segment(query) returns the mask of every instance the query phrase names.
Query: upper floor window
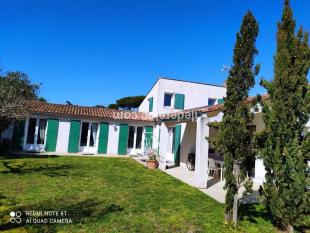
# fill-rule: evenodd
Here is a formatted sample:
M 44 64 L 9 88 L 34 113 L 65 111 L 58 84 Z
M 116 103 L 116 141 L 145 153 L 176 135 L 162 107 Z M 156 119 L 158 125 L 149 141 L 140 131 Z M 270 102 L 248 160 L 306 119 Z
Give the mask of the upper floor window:
M 153 110 L 153 97 L 151 97 L 148 99 L 149 105 L 149 112 L 152 112 Z
M 209 98 L 208 101 L 208 106 L 211 106 L 215 104 L 217 99 L 213 98 Z
M 172 100 L 173 94 L 169 93 L 165 93 L 164 96 L 164 107 L 171 107 L 172 105 Z

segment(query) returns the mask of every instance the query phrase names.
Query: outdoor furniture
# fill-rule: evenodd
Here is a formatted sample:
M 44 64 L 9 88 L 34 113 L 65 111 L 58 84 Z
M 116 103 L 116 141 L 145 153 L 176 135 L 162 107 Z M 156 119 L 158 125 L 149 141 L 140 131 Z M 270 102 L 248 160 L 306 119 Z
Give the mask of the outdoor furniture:
M 213 176 L 216 174 L 217 174 L 217 172 L 221 170 L 221 168 L 217 166 L 214 159 L 209 159 L 209 173 L 211 173 L 211 175 L 213 171 Z
M 211 159 L 212 160 L 213 160 L 216 166 L 217 165 L 218 165 L 217 168 L 218 169 L 220 170 L 220 181 L 224 180 L 223 179 L 224 167 L 224 159 L 222 155 L 216 152 L 212 153 L 212 152 L 210 153 L 209 151 L 209 163 Z M 210 165 L 209 166 L 210 168 Z

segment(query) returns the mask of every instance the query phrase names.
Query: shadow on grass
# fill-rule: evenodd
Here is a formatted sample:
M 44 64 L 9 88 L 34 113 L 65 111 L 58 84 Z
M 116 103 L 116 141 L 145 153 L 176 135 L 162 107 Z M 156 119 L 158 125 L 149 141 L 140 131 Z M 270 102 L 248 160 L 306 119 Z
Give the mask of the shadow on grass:
M 22 153 L 24 154 L 16 153 L 0 153 L 0 159 L 21 159 L 38 158 L 36 159 L 45 158 L 55 158 L 60 157 L 57 155 L 43 155 L 39 153 Z
M 7 174 L 11 173 L 18 174 L 41 173 L 48 176 L 53 177 L 63 176 L 67 176 L 67 170 L 73 168 L 73 166 L 68 164 L 61 165 L 51 164 L 34 164 L 22 162 L 17 162 L 9 160 L 3 160 L 5 161 L 0 161 L 0 165 L 1 163 L 4 169 L 5 168 L 4 170 L 0 170 L 0 174 Z
M 271 222 L 272 217 L 270 213 L 260 204 L 244 204 L 239 206 L 239 218 L 241 221 L 245 219 L 252 223 L 258 224 L 257 219 L 260 218 L 261 218 L 265 221 L 267 221 Z
M 105 206 L 102 202 L 97 201 L 93 199 L 87 199 L 82 201 L 76 202 L 71 201 L 75 199 L 72 196 L 69 201 L 65 199 L 59 200 L 52 202 L 47 200 L 47 201 L 40 203 L 36 205 L 27 205 L 16 207 L 15 211 L 20 211 L 22 214 L 21 218 L 22 222 L 18 224 L 16 223 L 12 223 L 8 220 L 10 212 L 8 211 L 0 211 L 0 216 L 2 219 L 6 217 L 8 221 L 0 221 L 0 231 L 17 229 L 18 228 L 22 228 L 31 229 L 31 232 L 57 232 L 56 228 L 59 227 L 59 224 L 52 223 L 36 224 L 26 223 L 26 219 L 33 219 L 44 218 L 48 219 L 48 222 L 56 218 L 60 218 L 71 219 L 73 224 L 83 224 L 96 221 L 100 218 L 102 218 L 111 213 L 124 211 L 122 207 L 114 203 Z M 66 211 L 66 215 L 62 217 L 58 217 L 52 216 L 48 217 L 44 216 L 38 216 L 32 217 L 26 216 L 26 211 L 51 211 L 49 210 L 62 211 Z

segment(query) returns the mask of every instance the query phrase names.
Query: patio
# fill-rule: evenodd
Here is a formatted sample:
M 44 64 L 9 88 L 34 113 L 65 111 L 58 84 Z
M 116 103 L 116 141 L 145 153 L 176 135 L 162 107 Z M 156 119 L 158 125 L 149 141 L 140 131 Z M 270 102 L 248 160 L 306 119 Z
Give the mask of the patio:
M 226 192 L 223 188 L 225 183 L 225 181 L 220 181 L 220 179 L 209 176 L 208 179 L 207 184 L 207 188 L 200 188 L 198 189 L 206 194 L 219 202 L 223 203 L 225 202 L 225 198 Z M 191 186 L 196 187 L 195 178 L 195 173 L 194 171 L 190 171 L 186 168 L 182 167 L 173 167 L 175 168 L 166 169 L 162 169 L 164 172 L 174 177 Z

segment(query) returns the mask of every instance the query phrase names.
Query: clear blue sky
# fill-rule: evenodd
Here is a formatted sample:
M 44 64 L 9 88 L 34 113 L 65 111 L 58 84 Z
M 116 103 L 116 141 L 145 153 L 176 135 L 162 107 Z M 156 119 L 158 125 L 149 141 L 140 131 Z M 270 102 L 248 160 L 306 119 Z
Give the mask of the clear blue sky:
M 262 65 L 260 75 L 270 79 L 273 74 L 273 57 L 275 50 L 276 23 L 280 20 L 283 6 L 283 0 L 143 0 L 105 0 L 98 1 L 30 0 L 8 1 L 1 1 L 1 10 L 0 63 L 3 70 L 19 70 L 27 73 L 33 81 L 42 83 L 41 95 L 51 102 L 62 103 L 68 100 L 75 104 L 85 105 L 108 104 L 123 96 L 146 94 L 159 76 L 218 84 L 222 84 L 228 74 L 221 71 L 223 64 L 231 65 L 233 48 L 236 33 L 239 29 L 243 15 L 249 10 L 253 12 L 259 23 L 260 31 L 257 43 L 259 54 L 256 60 Z M 291 3 L 296 21 L 298 26 L 302 25 L 308 32 L 310 28 L 310 0 L 292 0 Z M 251 94 L 262 93 L 265 91 L 257 85 Z

